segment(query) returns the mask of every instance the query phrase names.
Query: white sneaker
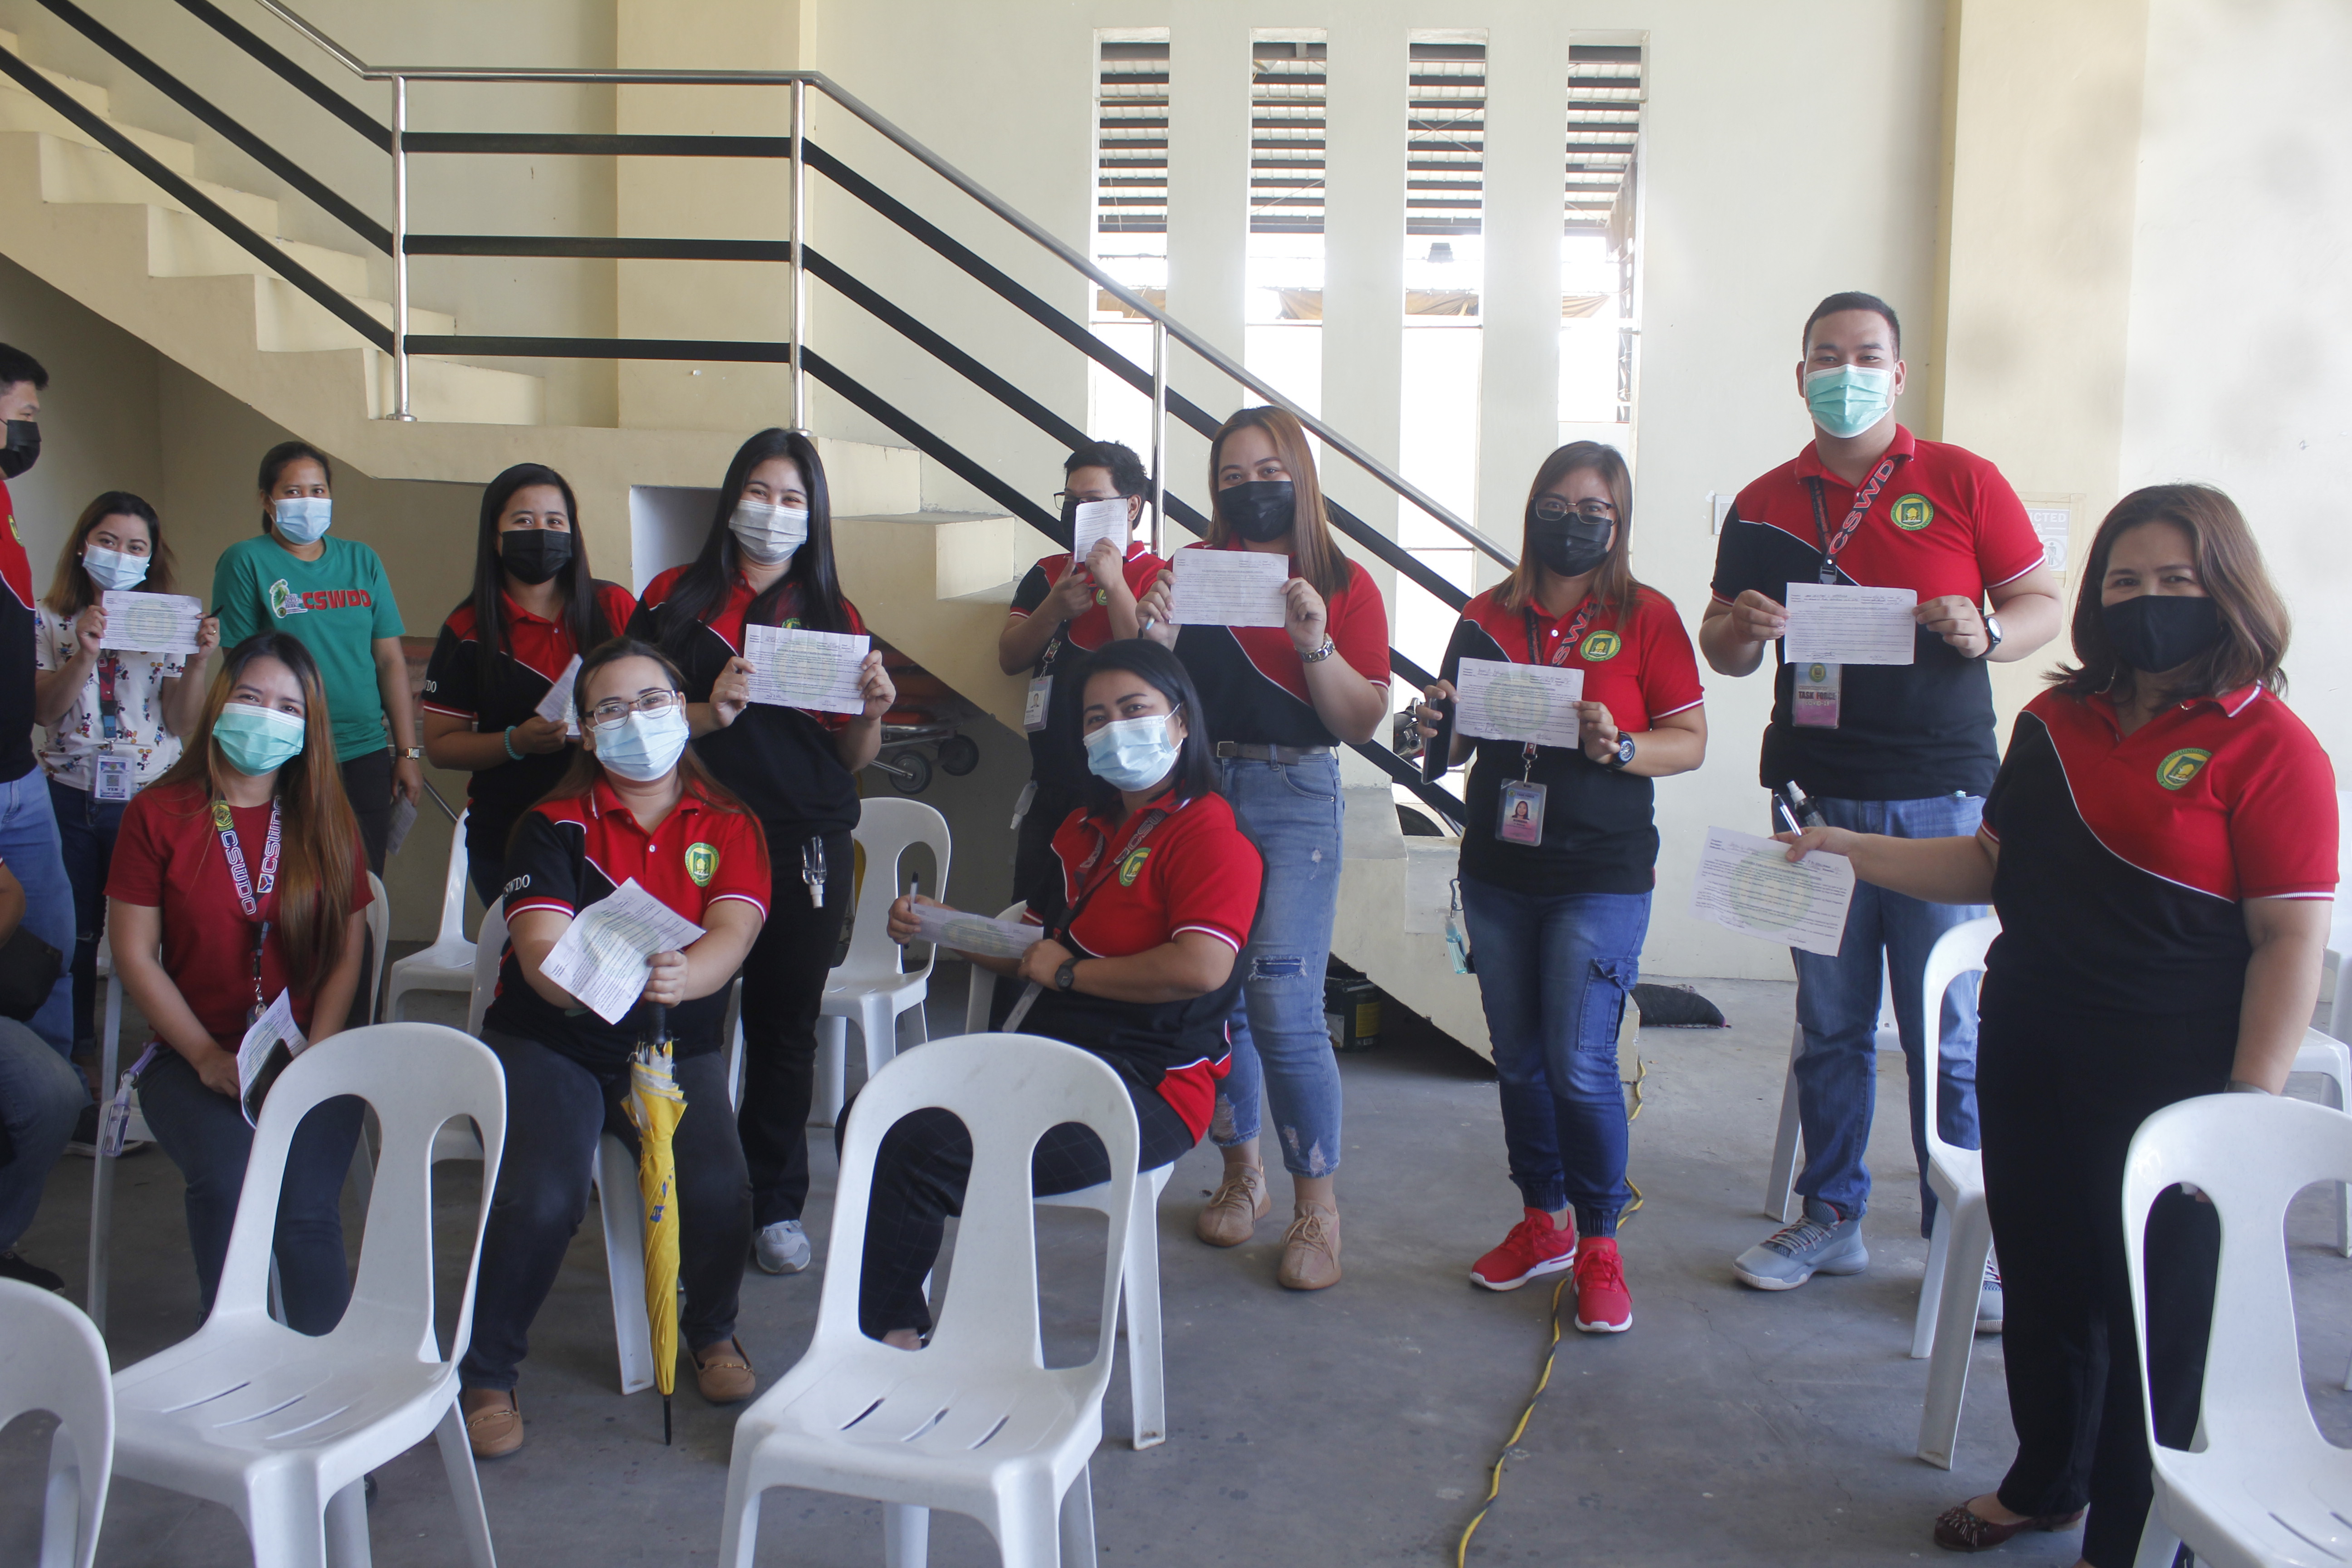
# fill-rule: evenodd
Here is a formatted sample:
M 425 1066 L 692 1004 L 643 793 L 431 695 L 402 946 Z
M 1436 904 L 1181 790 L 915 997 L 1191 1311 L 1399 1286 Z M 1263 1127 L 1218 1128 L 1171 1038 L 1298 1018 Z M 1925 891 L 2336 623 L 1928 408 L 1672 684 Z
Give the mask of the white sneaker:
M 752 1247 L 754 1261 L 762 1271 L 772 1274 L 797 1273 L 807 1268 L 812 1261 L 813 1251 L 800 1220 L 787 1220 L 775 1223 L 755 1231 Z

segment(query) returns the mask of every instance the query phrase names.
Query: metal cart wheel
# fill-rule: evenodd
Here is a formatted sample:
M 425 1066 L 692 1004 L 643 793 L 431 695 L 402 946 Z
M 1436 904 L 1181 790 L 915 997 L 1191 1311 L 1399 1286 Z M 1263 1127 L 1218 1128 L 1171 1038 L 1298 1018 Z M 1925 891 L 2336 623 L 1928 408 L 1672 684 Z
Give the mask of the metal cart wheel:
M 919 752 L 908 750 L 887 759 L 893 769 L 889 775 L 892 786 L 899 793 L 911 795 L 922 793 L 933 780 L 931 762 Z
M 937 743 L 938 765 L 951 776 L 962 776 L 970 773 L 979 765 L 980 749 L 974 740 L 961 734 L 952 734 L 942 739 Z

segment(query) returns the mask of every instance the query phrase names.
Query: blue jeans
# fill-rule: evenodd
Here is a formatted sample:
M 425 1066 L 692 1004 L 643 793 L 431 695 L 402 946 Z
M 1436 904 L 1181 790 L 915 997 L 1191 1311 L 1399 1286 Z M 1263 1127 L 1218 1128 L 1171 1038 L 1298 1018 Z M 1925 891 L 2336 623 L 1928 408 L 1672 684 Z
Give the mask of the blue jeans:
M 90 1097 L 77 1070 L 25 1025 L 13 1019 L 0 1018 L 0 1126 L 4 1124 L 13 1153 L 0 1168 L 0 1251 L 11 1250 L 36 1215 L 49 1172 L 63 1152 L 79 1113 Z
M 75 896 L 64 868 L 58 826 L 46 774 L 37 766 L 18 779 L 0 784 L 0 858 L 23 888 L 27 904 L 22 925 L 69 958 L 75 949 Z M 62 1056 L 69 1055 L 74 1039 L 70 972 L 60 974 L 48 998 L 29 1020 L 34 1031 Z
M 1934 904 L 1857 882 L 1838 956 L 1832 958 L 1791 949 L 1798 982 L 1797 1012 L 1805 1043 L 1795 1065 L 1806 1163 L 1795 1184 L 1799 1194 L 1828 1201 L 1851 1218 L 1865 1213 L 1872 1183 L 1865 1163 L 1876 1093 L 1875 1034 L 1882 993 L 1882 956 L 1907 1068 L 1911 1134 L 1919 1178 L 1922 1236 L 1930 1231 L 1937 1204 L 1925 1176 L 1922 984 L 1927 955 L 1943 932 L 1989 911 L 1983 907 Z M 1940 1134 L 1949 1144 L 1972 1150 L 1979 1145 L 1975 1085 L 1978 1028 L 1975 978 L 1964 975 L 1943 999 L 1938 1096 Z M 1982 798 L 1956 795 L 1918 800 L 1874 802 L 1830 799 L 1818 802 L 1830 826 L 1911 839 L 1974 836 L 1981 816 Z
M 1221 762 L 1222 786 L 1243 828 L 1264 858 L 1263 897 L 1250 942 L 1237 959 L 1244 976 L 1243 994 L 1229 1022 L 1231 1068 L 1220 1086 L 1211 1135 L 1221 1147 L 1233 1147 L 1260 1135 L 1262 1090 L 1271 1106 L 1285 1166 L 1294 1176 L 1329 1176 L 1340 1165 L 1341 1088 L 1324 1014 L 1324 978 L 1339 890 L 1342 808 L 1337 759 L 1325 757 L 1290 765 L 1230 758 Z
M 76 933 L 70 958 L 73 1037 L 78 1046 L 95 1039 L 95 961 L 106 914 L 105 889 L 111 856 L 129 802 L 98 802 L 94 794 L 51 780 L 48 788 L 58 832 L 65 873 L 71 888 Z
M 303 1118 L 291 1141 L 278 1199 L 274 1244 L 288 1323 L 298 1331 L 317 1336 L 330 1331 L 341 1317 L 352 1289 L 340 1216 L 340 1196 L 354 1153 L 364 1102 L 355 1096 L 323 1100 Z M 184 1058 L 166 1046 L 140 1080 L 141 1105 L 150 1129 L 185 1180 L 184 1205 L 203 1313 L 209 1314 L 218 1288 L 245 1181 L 254 1132 L 235 1099 L 208 1089 Z
M 1497 1072 L 1509 1173 L 1527 1207 L 1553 1212 L 1572 1205 L 1580 1236 L 1613 1237 L 1619 1213 L 1631 1194 L 1625 1181 L 1629 1132 L 1618 1066 L 1617 1034 L 1646 936 L 1651 894 L 1521 894 L 1465 877 L 1459 887 Z

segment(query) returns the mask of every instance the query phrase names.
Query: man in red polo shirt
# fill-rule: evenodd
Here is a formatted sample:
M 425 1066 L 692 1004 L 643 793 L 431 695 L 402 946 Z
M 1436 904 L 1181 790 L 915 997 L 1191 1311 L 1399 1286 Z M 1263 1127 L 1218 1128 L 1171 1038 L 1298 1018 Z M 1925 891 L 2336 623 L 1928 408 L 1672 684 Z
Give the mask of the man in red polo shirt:
M 1792 584 L 1911 589 L 1917 596 L 1913 661 L 1907 665 L 1792 664 L 1778 655 L 1773 714 L 1763 742 L 1760 780 L 1769 789 L 1793 780 L 1832 826 L 1907 837 L 1966 837 L 1975 832 L 2000 761 L 1986 661 L 2025 658 L 2059 630 L 2058 584 L 2014 490 L 1990 463 L 1958 447 L 1917 439 L 1892 413 L 1906 381 L 1896 312 L 1878 297 L 1849 291 L 1824 299 L 1806 322 L 1796 381 L 1814 422 L 1814 439 L 1794 458 L 1743 489 L 1724 528 L 1699 647 L 1717 673 L 1747 676 L 1787 631 L 1786 588 Z M 1874 1040 L 1885 963 L 1909 1072 L 1912 1139 L 1921 1173 L 1922 1234 L 1931 1226 L 1935 1200 L 1925 1181 L 1922 984 L 1927 955 L 1945 930 L 1984 912 L 1858 885 L 1835 958 L 1793 951 L 1803 1047 L 1794 1064 L 1807 1163 L 1796 1184 L 1805 1215 L 1737 1258 L 1736 1277 L 1758 1289 L 1792 1289 L 1818 1272 L 1856 1274 L 1869 1262 L 1860 1228 L 1871 1185 L 1864 1157 L 1875 1102 Z M 1958 984 L 1944 1000 L 1938 1105 L 1942 1136 L 1958 1146 L 1976 1148 L 1974 987 Z M 1989 1268 L 1979 1327 L 1999 1327 L 1998 1274 Z

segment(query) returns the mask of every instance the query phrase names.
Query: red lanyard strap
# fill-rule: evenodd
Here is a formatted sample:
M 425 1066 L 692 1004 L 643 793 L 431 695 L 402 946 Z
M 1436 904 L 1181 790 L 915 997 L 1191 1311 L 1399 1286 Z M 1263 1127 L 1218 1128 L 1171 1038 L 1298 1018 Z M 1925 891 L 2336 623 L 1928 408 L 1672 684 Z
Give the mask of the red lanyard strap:
M 274 797 L 257 886 L 250 877 L 227 802 L 216 799 L 212 807 L 213 819 L 243 911 L 249 921 L 259 920 L 259 903 L 273 891 L 281 847 L 281 805 Z
M 1897 467 L 1898 458 L 1891 453 L 1880 462 L 1856 494 L 1852 508 L 1833 537 L 1829 533 L 1822 483 L 1818 478 L 1809 479 L 1823 558 L 1818 580 L 1823 584 L 1833 584 L 1836 580 L 1835 559 L 1863 522 L 1873 500 Z

